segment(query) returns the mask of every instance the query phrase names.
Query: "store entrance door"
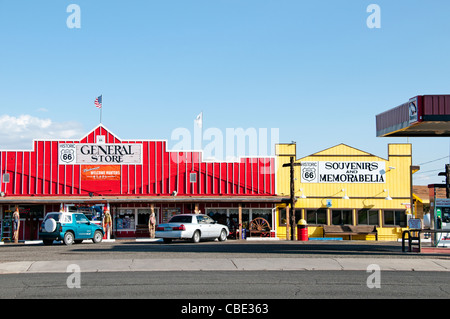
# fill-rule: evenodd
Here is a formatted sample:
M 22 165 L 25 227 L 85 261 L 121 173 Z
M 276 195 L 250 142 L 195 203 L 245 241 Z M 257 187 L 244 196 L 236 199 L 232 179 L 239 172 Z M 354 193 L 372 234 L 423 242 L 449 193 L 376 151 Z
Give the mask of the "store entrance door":
M 19 231 L 19 240 L 34 240 L 38 239 L 38 235 L 40 223 L 43 219 L 44 215 L 44 205 L 19 205 L 19 208 L 21 224 Z M 15 209 L 13 206 L 10 208 Z
M 38 215 L 35 211 L 30 211 L 27 215 L 26 213 L 26 218 L 25 223 L 27 232 L 26 237 L 25 239 L 34 240 L 36 240 L 38 236 L 37 231 L 38 233 L 39 224 L 39 220 Z

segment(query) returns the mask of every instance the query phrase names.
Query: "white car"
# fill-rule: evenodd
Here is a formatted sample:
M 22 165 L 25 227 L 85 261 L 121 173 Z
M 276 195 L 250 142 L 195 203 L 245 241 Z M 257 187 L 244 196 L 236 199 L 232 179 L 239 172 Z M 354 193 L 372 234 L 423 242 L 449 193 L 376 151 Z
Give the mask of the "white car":
M 172 217 L 168 223 L 161 224 L 156 227 L 155 238 L 163 238 L 165 243 L 170 243 L 174 239 L 190 239 L 192 242 L 197 243 L 202 239 L 214 239 L 216 238 L 220 241 L 225 241 L 230 232 L 226 225 L 219 224 L 207 215 L 197 214 L 180 214 Z

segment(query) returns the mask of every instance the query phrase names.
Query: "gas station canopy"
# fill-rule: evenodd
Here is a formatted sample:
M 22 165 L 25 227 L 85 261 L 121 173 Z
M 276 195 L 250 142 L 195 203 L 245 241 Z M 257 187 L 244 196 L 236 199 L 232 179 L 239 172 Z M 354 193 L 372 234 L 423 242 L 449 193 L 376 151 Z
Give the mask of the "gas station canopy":
M 380 114 L 376 115 L 376 131 L 377 137 L 437 137 L 439 136 L 446 137 L 450 136 L 450 95 L 424 95 L 413 97 L 407 102 Z

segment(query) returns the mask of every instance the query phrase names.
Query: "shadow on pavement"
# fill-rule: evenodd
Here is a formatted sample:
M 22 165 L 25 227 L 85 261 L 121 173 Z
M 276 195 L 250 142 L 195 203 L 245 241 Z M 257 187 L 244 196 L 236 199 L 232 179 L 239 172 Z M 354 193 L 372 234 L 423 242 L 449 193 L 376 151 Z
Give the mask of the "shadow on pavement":
M 248 242 L 228 241 L 224 243 L 214 242 L 203 242 L 196 244 L 183 241 L 175 241 L 171 244 L 127 241 L 116 241 L 115 244 L 106 246 L 98 245 L 87 247 L 77 246 L 71 251 L 86 252 L 100 252 L 155 253 L 159 252 L 174 253 L 212 253 L 242 255 L 268 255 L 272 254 L 293 256 L 312 255 L 316 257 L 333 255 L 340 256 L 401 256 L 412 256 L 411 254 L 403 253 L 401 249 L 401 243 L 392 242 L 380 244 L 381 243 L 350 242 L 332 243 L 292 242 L 285 241 L 276 243 L 272 242 Z M 428 253 L 426 257 L 431 257 Z

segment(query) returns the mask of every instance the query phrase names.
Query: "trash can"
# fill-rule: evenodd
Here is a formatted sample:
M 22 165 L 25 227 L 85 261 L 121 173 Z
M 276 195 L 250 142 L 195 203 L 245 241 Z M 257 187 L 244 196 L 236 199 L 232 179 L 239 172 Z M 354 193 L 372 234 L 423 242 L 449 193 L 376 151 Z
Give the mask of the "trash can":
M 297 228 L 297 235 L 298 241 L 308 241 L 309 239 L 308 234 L 308 230 L 306 220 L 302 219 L 298 221 Z

